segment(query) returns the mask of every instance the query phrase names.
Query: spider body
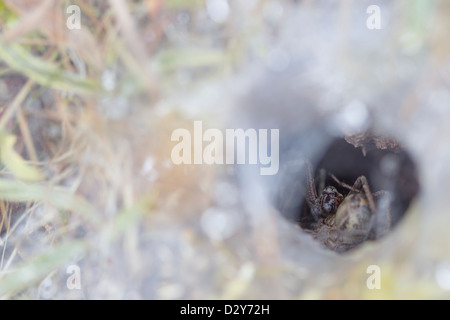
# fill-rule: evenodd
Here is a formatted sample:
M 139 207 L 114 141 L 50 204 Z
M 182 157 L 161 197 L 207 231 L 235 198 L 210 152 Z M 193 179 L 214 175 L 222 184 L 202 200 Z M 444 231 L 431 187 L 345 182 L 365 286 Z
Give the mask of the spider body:
M 312 214 L 315 220 L 317 220 L 320 218 L 325 218 L 331 215 L 335 214 L 337 209 L 342 202 L 344 198 L 341 193 L 339 193 L 335 187 L 331 186 L 325 187 L 319 196 L 317 194 L 311 164 L 308 162 L 306 162 L 307 172 L 307 192 L 306 199 L 309 206 Z
M 313 218 L 315 222 L 312 223 L 310 230 L 314 238 L 333 251 L 343 252 L 356 247 L 366 240 L 378 238 L 382 233 L 376 226 L 380 219 L 384 220 L 383 226 L 390 228 L 390 212 L 389 208 L 382 208 L 385 210 L 377 210 L 375 199 L 388 195 L 387 191 L 382 191 L 372 194 L 367 180 L 365 176 L 358 177 L 352 187 L 340 181 L 333 175 L 330 176 L 341 186 L 351 191 L 344 197 L 334 186 L 326 186 L 319 196 L 316 191 L 311 163 L 307 162 L 307 187 L 306 200 Z

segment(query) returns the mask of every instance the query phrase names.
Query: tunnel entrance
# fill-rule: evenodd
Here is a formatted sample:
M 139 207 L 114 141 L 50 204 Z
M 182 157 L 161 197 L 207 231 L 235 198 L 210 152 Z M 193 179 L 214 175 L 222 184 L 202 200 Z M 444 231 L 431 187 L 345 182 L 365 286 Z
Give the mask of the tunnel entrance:
M 307 172 L 304 159 L 288 162 L 284 165 L 278 196 L 277 207 L 284 217 L 300 226 L 303 231 L 310 233 L 326 247 L 339 252 L 343 252 L 357 247 L 366 240 L 375 240 L 381 238 L 384 233 L 379 231 L 383 227 L 390 231 L 399 223 L 419 190 L 419 183 L 417 178 L 415 164 L 407 152 L 396 143 L 394 139 L 385 140 L 384 144 L 376 139 L 365 139 L 362 144 L 356 139 L 341 138 L 333 140 L 318 161 L 311 161 L 312 174 L 315 182 L 314 186 L 319 198 L 324 186 L 332 186 L 345 198 L 352 193 L 362 193 L 361 199 L 368 208 L 366 193 L 362 189 L 357 191 L 349 189 L 360 176 L 366 176 L 371 193 L 378 197 L 374 199 L 378 212 L 372 212 L 371 224 L 363 242 L 352 245 L 335 248 L 329 241 L 346 241 L 349 237 L 347 231 L 341 231 L 335 221 L 334 217 L 325 219 L 314 217 L 305 198 L 308 191 L 307 186 Z M 345 204 L 347 208 L 355 206 L 347 200 Z M 390 197 L 381 197 L 380 194 L 386 194 Z M 350 230 L 356 234 L 361 230 Z M 341 208 L 341 215 L 345 208 Z

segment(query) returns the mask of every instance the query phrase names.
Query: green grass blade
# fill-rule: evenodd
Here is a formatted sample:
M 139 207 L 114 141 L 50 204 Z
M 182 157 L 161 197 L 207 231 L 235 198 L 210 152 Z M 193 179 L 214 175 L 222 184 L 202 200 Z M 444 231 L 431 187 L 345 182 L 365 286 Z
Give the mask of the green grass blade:
M 18 44 L 5 44 L 0 41 L 0 59 L 6 62 L 9 66 L 12 69 L 23 74 L 35 82 L 47 87 L 55 89 L 80 93 L 93 93 L 99 89 L 99 84 L 92 80 L 80 76 L 70 72 L 65 71 L 54 64 L 43 60 L 35 56 Z
M 54 206 L 59 209 L 75 212 L 80 215 L 95 226 L 99 226 L 100 222 L 96 209 L 82 197 L 72 194 L 68 191 L 62 188 L 50 187 L 40 184 L 26 183 L 19 181 L 7 179 L 0 179 L 0 199 L 13 202 L 25 202 L 44 201 Z
M 64 243 L 57 246 L 48 252 L 37 256 L 30 261 L 25 262 L 23 265 L 11 270 L 12 271 L 0 275 L 0 297 L 8 296 L 12 296 L 32 286 L 37 284 L 56 268 L 60 267 L 65 263 L 78 257 L 86 251 L 86 244 L 81 241 L 71 241 L 73 242 Z
M 162 71 L 169 72 L 182 68 L 191 68 L 214 67 L 223 66 L 227 61 L 227 57 L 224 52 L 216 49 L 208 48 L 184 48 L 180 49 L 171 49 L 161 52 L 157 58 L 158 64 Z

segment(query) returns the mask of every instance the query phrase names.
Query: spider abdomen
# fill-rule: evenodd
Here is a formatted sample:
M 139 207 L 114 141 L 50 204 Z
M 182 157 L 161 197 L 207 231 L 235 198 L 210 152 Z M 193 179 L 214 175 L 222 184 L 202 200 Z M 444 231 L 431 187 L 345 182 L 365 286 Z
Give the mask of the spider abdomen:
M 347 196 L 337 210 L 336 215 L 336 227 L 342 232 L 346 232 L 361 231 L 365 230 L 369 231 L 370 227 L 371 211 L 366 197 L 361 193 L 351 194 Z

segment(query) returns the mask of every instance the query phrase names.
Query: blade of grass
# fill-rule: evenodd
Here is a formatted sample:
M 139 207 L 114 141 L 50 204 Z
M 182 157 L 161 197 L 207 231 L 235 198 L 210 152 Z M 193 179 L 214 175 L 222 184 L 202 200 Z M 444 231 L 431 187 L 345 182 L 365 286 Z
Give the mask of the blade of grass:
M 38 5 L 32 10 L 22 15 L 12 28 L 4 31 L 3 36 L 4 41 L 8 42 L 12 42 L 24 34 L 36 28 L 45 18 L 46 13 L 54 6 L 54 0 L 46 0 Z
M 153 205 L 156 199 L 157 195 L 153 195 L 143 199 L 134 205 L 121 211 L 108 227 L 103 230 L 103 233 L 107 241 L 111 241 L 115 239 L 122 234 L 132 226 L 136 224 L 144 214 L 148 212 Z
M 0 275 L 0 297 L 12 296 L 29 287 L 38 283 L 52 271 L 67 262 L 83 254 L 87 248 L 86 242 L 77 240 L 58 245 L 49 252 L 47 252 L 36 257 L 31 261 L 27 261 L 21 266 L 11 271 L 11 272 Z
M 6 111 L 0 119 L 0 130 L 2 131 L 5 127 L 5 126 L 8 122 L 13 116 L 19 107 L 23 102 L 29 93 L 32 87 L 33 83 L 33 82 L 29 80 L 25 84 L 20 91 L 16 96 L 12 102 L 8 107 Z
M 18 15 L 12 10 L 7 6 L 5 5 L 4 1 L 0 1 L 0 26 L 5 27 L 12 24 L 16 22 L 18 18 Z
M 0 59 L 4 60 L 11 68 L 23 74 L 32 80 L 46 87 L 49 87 L 54 89 L 87 94 L 96 92 L 99 88 L 99 83 L 91 79 L 84 78 L 76 74 L 65 71 L 61 69 L 56 65 L 47 61 L 41 59 L 35 56 L 23 47 L 17 44 L 5 44 L 0 39 Z
M 27 120 L 25 117 L 21 108 L 18 108 L 17 113 L 17 120 L 23 137 L 26 148 L 31 160 L 35 162 L 38 162 L 38 158 L 37 154 L 32 137 L 31 132 L 30 132 Z
M 4 131 L 0 131 L 0 160 L 11 173 L 15 176 L 22 180 L 29 181 L 39 181 L 45 178 L 44 174 L 36 167 L 32 166 L 25 161 L 21 156 L 21 155 L 14 150 L 14 147 L 17 137 L 13 135 L 7 135 Z
M 117 18 L 120 29 L 124 36 L 124 40 L 127 46 L 126 47 L 139 65 L 140 67 L 140 77 L 143 81 L 146 88 L 152 96 L 157 96 L 157 86 L 155 80 L 150 75 L 147 66 L 148 59 L 143 41 L 139 33 L 132 15 L 125 0 L 111 0 L 111 6 Z
M 180 9 L 194 9 L 204 5 L 204 1 L 200 0 L 167 0 L 163 3 L 165 7 L 171 10 Z
M 166 50 L 160 53 L 157 58 L 158 64 L 162 71 L 167 72 L 173 71 L 182 68 L 197 68 L 219 66 L 225 65 L 227 61 L 227 55 L 222 51 L 217 49 L 207 48 L 183 48 L 181 49 Z
M 87 222 L 91 223 L 94 228 L 99 226 L 101 222 L 94 207 L 84 199 L 61 188 L 45 186 L 46 185 L 28 183 L 2 178 L 4 179 L 0 179 L 0 199 L 15 202 L 23 202 L 44 201 L 54 206 L 59 209 L 71 211 L 76 213 L 83 217 Z

